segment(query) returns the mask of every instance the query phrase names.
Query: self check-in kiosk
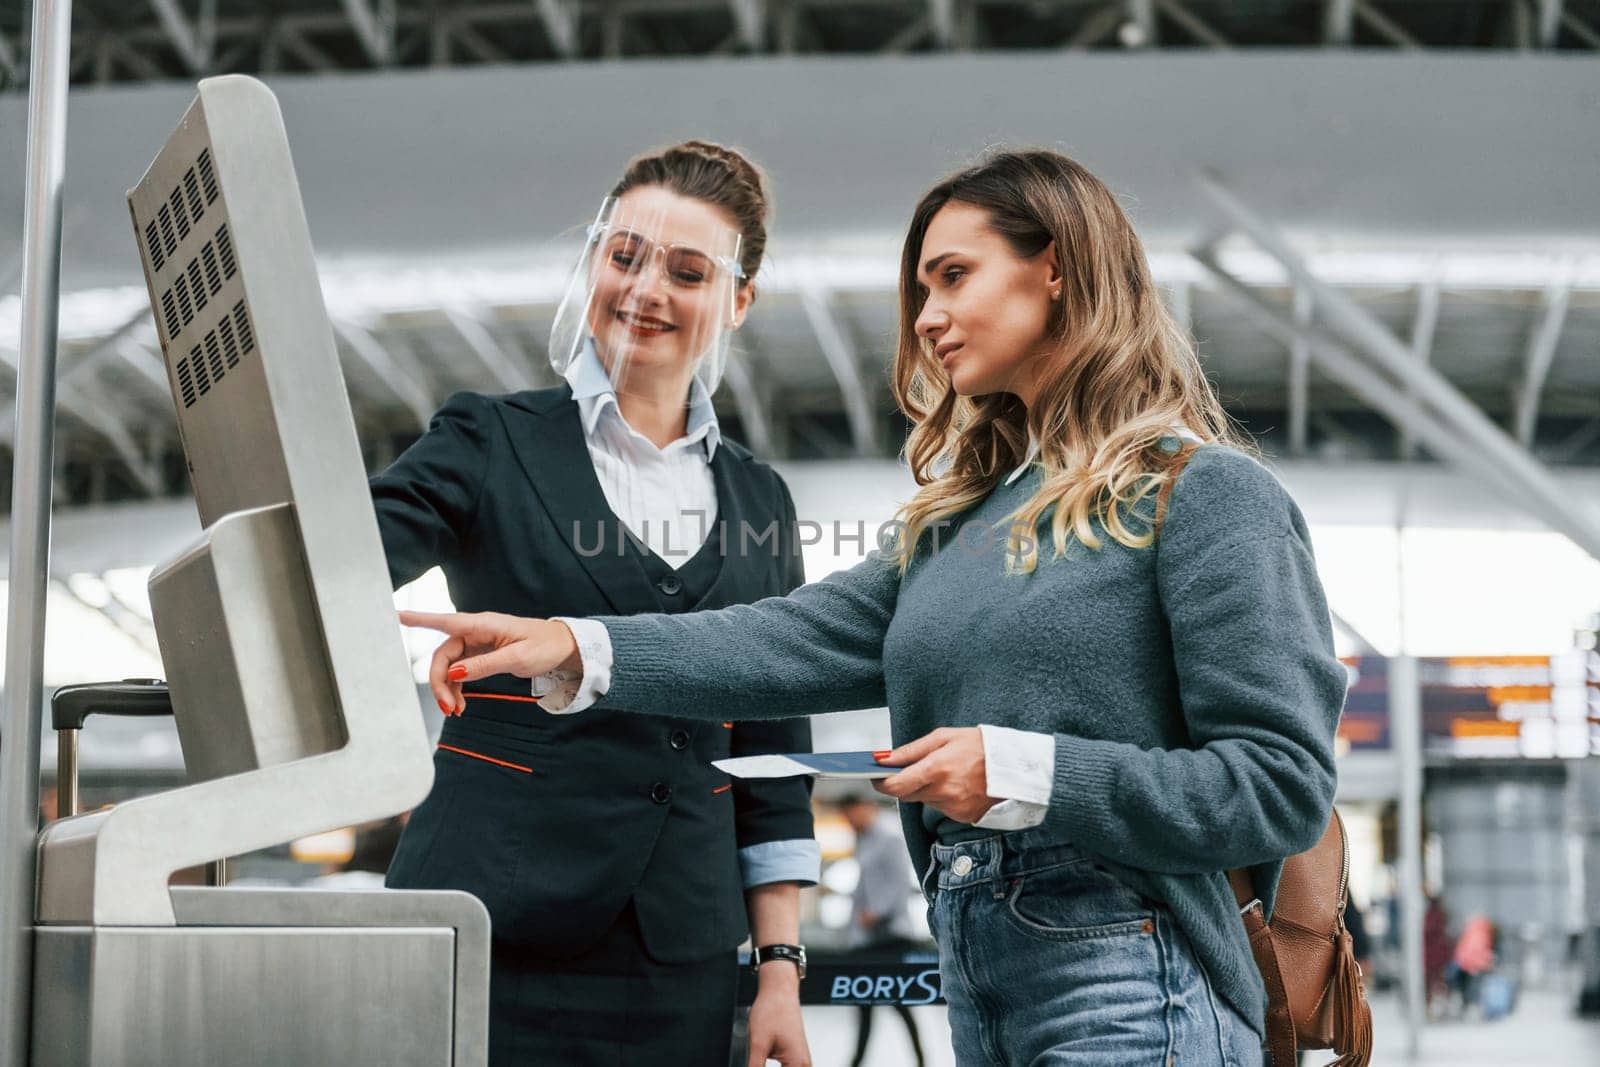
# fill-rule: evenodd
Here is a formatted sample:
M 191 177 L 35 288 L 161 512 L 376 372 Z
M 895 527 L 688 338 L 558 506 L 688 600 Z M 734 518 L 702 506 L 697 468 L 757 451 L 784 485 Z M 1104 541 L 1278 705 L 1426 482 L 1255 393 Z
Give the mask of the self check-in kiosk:
M 230 75 L 201 81 L 197 97 L 128 200 L 204 533 L 190 548 L 152 573 L 149 596 L 190 784 L 49 824 L 40 838 L 34 943 L 32 1061 L 36 1065 L 480 1064 L 486 1060 L 490 923 L 482 904 L 464 893 L 408 891 L 339 892 L 231 887 L 168 887 L 174 871 L 405 811 L 425 797 L 432 780 L 430 748 L 395 613 L 385 562 L 281 114 L 272 93 L 254 78 Z M 78 697 L 82 713 L 152 698 L 125 685 Z

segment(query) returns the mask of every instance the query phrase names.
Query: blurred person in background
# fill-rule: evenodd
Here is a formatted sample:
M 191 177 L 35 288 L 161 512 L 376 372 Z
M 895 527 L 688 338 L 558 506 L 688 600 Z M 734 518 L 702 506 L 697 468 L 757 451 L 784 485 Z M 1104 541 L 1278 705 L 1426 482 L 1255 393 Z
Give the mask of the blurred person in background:
M 904 841 L 896 822 L 882 811 L 879 803 L 868 794 L 855 794 L 842 800 L 840 810 L 855 834 L 855 855 L 860 873 L 852 896 L 851 946 L 864 955 L 894 961 L 917 947 L 916 932 L 907 909 L 916 891 Z M 860 1067 L 865 1062 L 875 1007 L 865 1003 L 858 1008 L 858 1036 L 851 1067 Z M 919 1032 L 910 1008 L 897 1001 L 891 1006 L 905 1025 L 917 1066 L 925 1064 Z
M 1446 972 L 1446 985 L 1459 999 L 1462 1012 L 1478 1004 L 1479 988 L 1483 977 L 1491 971 L 1496 961 L 1495 944 L 1496 934 L 1494 926 L 1486 916 L 1476 915 L 1466 921 L 1458 938 Z
M 1186 1065 L 1244 1067 L 1263 1063 L 1267 995 L 1225 872 L 1245 867 L 1269 916 L 1284 858 L 1316 845 L 1328 826 L 1335 786 L 1334 736 L 1346 688 L 1303 515 L 1283 487 L 1235 435 L 1186 335 L 1167 312 L 1138 239 L 1113 192 L 1082 166 L 1052 151 L 1002 152 L 936 185 L 915 208 L 902 255 L 895 396 L 914 425 L 905 450 L 921 490 L 899 513 L 902 534 L 891 549 L 784 597 L 709 613 L 579 619 L 402 613 L 402 621 L 446 632 L 429 671 L 434 694 L 449 702 L 463 681 L 568 669 L 605 682 L 581 700 L 544 710 L 685 714 L 713 720 L 740 708 L 770 718 L 888 705 L 896 747 L 880 760 L 899 771 L 876 786 L 898 800 L 912 860 L 928 894 L 958 1064 Z
M 370 484 L 394 586 L 440 566 L 454 603 L 466 610 L 549 614 L 696 610 L 783 594 L 804 580 L 793 542 L 794 504 L 779 475 L 721 432 L 712 403 L 732 336 L 751 308 L 766 241 L 768 198 L 763 177 L 748 159 L 722 146 L 694 140 L 633 159 L 595 217 L 552 326 L 548 358 L 566 385 L 499 396 L 457 393 L 438 411 L 427 433 Z M 671 708 L 654 717 L 604 714 L 559 720 L 536 711 L 540 695 L 576 690 L 574 677 L 554 673 L 531 687 L 506 676 L 472 684 L 445 704 L 433 789 L 404 827 L 386 878 L 391 887 L 464 890 L 482 899 L 492 918 L 490 1059 L 500 1065 L 726 1064 L 731 1054 L 740 943 L 749 935 L 757 947 L 798 943 L 798 890 L 819 876 L 807 782 L 732 783 L 709 765 L 714 758 L 810 749 L 807 722 L 692 721 Z M 749 1017 L 750 1063 L 809 1064 L 798 998 L 799 966 L 789 958 L 759 966 L 759 991 Z M 719 521 L 778 531 L 770 551 L 733 555 L 713 533 Z
M 1431 1014 L 1444 1011 L 1449 992 L 1446 977 L 1453 949 L 1449 933 L 1449 916 L 1440 897 L 1430 893 L 1423 920 L 1423 963 L 1425 998 Z M 1398 940 L 1400 925 L 1396 920 L 1392 927 Z

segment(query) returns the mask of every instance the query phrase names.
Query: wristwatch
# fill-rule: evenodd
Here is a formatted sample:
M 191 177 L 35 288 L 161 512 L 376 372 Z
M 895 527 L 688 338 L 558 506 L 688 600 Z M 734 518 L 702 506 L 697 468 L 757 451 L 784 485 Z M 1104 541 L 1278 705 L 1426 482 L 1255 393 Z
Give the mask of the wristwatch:
M 751 970 L 758 972 L 761 965 L 767 962 L 783 960 L 792 962 L 796 965 L 800 979 L 805 979 L 807 971 L 806 951 L 803 945 L 775 944 L 754 948 L 751 957 Z

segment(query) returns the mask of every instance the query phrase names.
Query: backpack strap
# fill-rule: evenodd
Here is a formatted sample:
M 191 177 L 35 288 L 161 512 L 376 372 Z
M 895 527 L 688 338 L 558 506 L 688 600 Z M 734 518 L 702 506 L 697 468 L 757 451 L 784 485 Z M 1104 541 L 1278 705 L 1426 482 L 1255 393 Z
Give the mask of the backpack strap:
M 1279 962 L 1274 934 L 1266 919 L 1261 901 L 1254 894 L 1249 873 L 1243 868 L 1227 871 L 1228 879 L 1240 906 L 1240 915 L 1247 933 L 1252 955 L 1261 974 L 1268 998 L 1268 1005 L 1265 1019 L 1267 1047 L 1273 1065 L 1285 1064 L 1292 1065 L 1298 1061 L 1295 1028 L 1289 1005 L 1287 989 Z
M 1198 445 L 1185 440 L 1173 455 L 1165 472 L 1166 476 L 1157 492 L 1155 513 L 1153 529 L 1155 538 L 1159 538 L 1170 498 L 1176 482 L 1181 475 L 1187 464 L 1197 450 Z

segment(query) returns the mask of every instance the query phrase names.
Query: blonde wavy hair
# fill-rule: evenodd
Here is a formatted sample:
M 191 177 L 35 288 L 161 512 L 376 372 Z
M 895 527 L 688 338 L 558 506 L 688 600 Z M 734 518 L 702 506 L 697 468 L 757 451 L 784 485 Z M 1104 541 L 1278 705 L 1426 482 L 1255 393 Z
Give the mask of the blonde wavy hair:
M 1044 479 L 1038 491 L 1009 517 L 1007 568 L 1026 573 L 1038 566 L 1037 525 L 1048 510 L 1055 555 L 1062 556 L 1073 538 L 1094 551 L 1102 546 L 1101 531 L 1126 547 L 1147 547 L 1154 538 L 1153 506 L 1139 508 L 1173 475 L 1174 455 L 1159 445 L 1181 424 L 1203 440 L 1251 449 L 1225 413 L 1201 367 L 1192 340 L 1169 314 L 1151 276 L 1142 245 L 1112 192 L 1082 165 L 1054 151 L 999 152 L 934 186 L 916 207 L 904 244 L 900 276 L 900 329 L 892 381 L 896 400 L 913 425 L 904 451 L 920 489 L 898 514 L 901 534 L 892 554 L 903 572 L 913 561 L 925 534 L 980 503 L 1024 459 L 1030 428 L 1039 444 Z M 925 298 L 916 276 L 924 237 L 935 215 L 950 201 L 973 205 L 987 212 L 990 226 L 1024 259 L 1040 255 L 1054 242 L 1063 272 L 1062 300 L 1054 304 L 1038 367 L 1029 366 L 1039 386 L 1032 409 L 1010 392 L 962 398 L 916 326 Z

